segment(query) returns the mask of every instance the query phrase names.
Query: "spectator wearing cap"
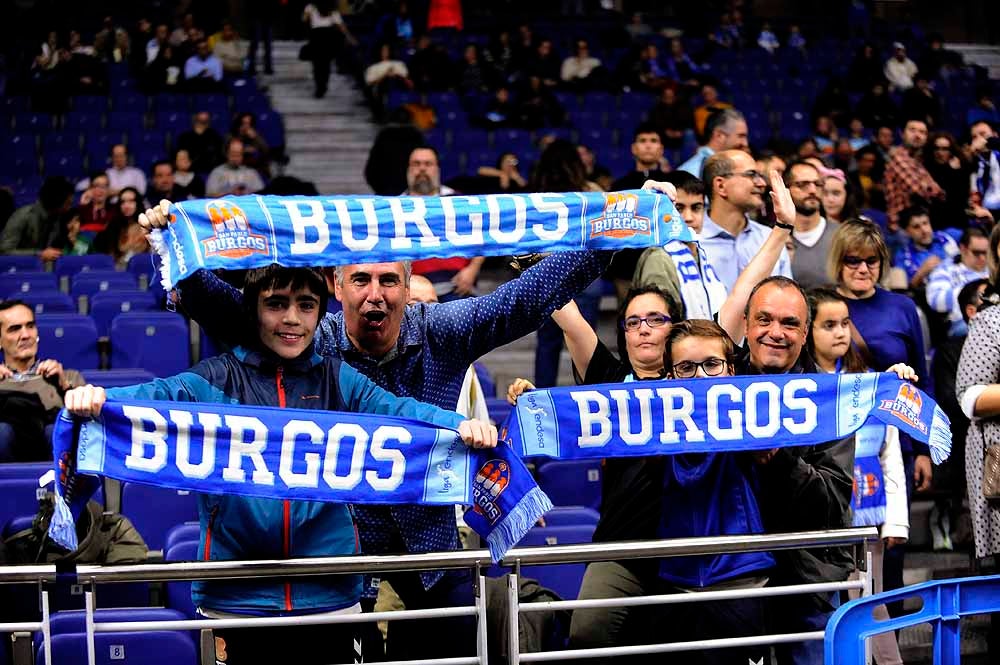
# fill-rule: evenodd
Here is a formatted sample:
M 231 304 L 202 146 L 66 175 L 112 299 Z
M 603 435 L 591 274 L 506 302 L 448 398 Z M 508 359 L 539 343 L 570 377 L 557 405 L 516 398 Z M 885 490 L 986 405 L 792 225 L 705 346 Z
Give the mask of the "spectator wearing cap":
M 953 238 L 946 233 L 933 230 L 929 210 L 919 206 L 905 208 L 900 214 L 899 219 L 900 227 L 908 237 L 902 247 L 896 252 L 893 264 L 906 272 L 909 288 L 914 289 L 922 289 L 931 273 L 940 265 L 950 263 L 959 253 L 959 247 Z
M 957 295 L 967 283 L 989 277 L 987 262 L 989 242 L 985 232 L 978 228 L 970 227 L 965 230 L 959 242 L 959 255 L 957 261 L 944 263 L 933 270 L 928 280 L 926 291 L 927 302 L 932 309 L 943 314 L 947 314 L 950 325 L 949 335 L 961 334 L 967 329 L 958 304 Z
M 894 42 L 893 47 L 893 54 L 886 62 L 883 71 L 892 91 L 906 91 L 914 86 L 914 78 L 918 71 L 917 66 L 907 55 L 905 46 L 900 42 Z

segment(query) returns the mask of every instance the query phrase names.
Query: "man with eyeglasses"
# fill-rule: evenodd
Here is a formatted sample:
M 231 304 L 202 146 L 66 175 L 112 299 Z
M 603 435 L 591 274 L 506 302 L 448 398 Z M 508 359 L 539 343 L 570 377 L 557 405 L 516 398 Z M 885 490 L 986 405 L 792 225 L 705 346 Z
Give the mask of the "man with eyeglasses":
M 811 289 L 828 283 L 826 272 L 826 260 L 829 255 L 833 235 L 837 226 L 837 222 L 829 222 L 821 214 L 821 204 L 820 195 L 823 179 L 815 165 L 804 161 L 798 160 L 791 163 L 784 173 L 784 181 L 790 191 L 796 211 L 793 239 L 795 249 L 791 262 L 791 268 L 797 282 L 805 289 Z
M 766 531 L 773 533 L 850 528 L 854 456 L 854 439 L 848 438 L 818 445 L 776 449 L 752 454 L 759 483 L 757 496 Z M 804 348 L 810 323 L 810 312 L 806 294 L 795 281 L 781 276 L 772 276 L 759 283 L 751 293 L 745 309 L 746 340 L 737 362 L 737 374 L 752 375 L 816 373 L 815 363 Z M 827 548 L 819 550 L 796 550 L 773 553 L 777 564 L 768 583 L 773 586 L 845 580 L 853 569 L 852 554 L 845 548 Z M 773 599 L 770 614 L 774 623 L 770 632 L 785 633 L 822 630 L 840 601 L 835 592 L 793 596 Z M 823 662 L 823 643 L 814 641 L 775 646 L 779 664 L 810 665 Z
M 989 247 L 989 241 L 985 233 L 979 228 L 969 227 L 963 233 L 959 243 L 959 258 L 957 262 L 940 265 L 930 275 L 927 285 L 926 294 L 928 305 L 937 312 L 947 314 L 950 326 L 949 335 L 961 335 L 968 331 L 960 309 L 957 296 L 963 287 L 970 282 L 989 277 L 987 258 Z
M 732 292 L 740 272 L 746 268 L 765 242 L 770 233 L 770 228 L 748 219 L 748 214 L 760 210 L 764 205 L 763 197 L 768 184 L 765 174 L 755 171 L 756 161 L 748 154 L 740 150 L 727 150 L 710 156 L 705 163 L 703 180 L 709 191 L 709 212 L 704 215 L 700 244 L 728 292 Z M 783 250 L 771 274 L 792 278 L 791 263 L 787 251 Z M 776 225 L 783 228 L 790 228 L 788 224 L 777 220 Z

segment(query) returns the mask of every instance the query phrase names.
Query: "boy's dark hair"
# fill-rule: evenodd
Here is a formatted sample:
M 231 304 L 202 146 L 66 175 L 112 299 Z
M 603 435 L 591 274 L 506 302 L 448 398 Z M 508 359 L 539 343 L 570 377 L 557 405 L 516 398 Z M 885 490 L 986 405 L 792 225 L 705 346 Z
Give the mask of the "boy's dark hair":
M 55 210 L 62 206 L 67 198 L 73 194 L 74 190 L 73 186 L 69 181 L 62 177 L 58 176 L 51 176 L 44 181 L 39 192 L 39 200 L 44 208 L 50 211 Z
M 969 316 L 967 312 L 967 307 L 972 304 L 976 304 L 978 310 L 979 289 L 984 286 L 989 288 L 990 284 L 988 279 L 983 278 L 975 280 L 966 284 L 960 291 L 957 297 L 959 308 L 965 322 L 969 323 Z
M 685 171 L 679 170 L 673 170 L 662 179 L 674 185 L 678 191 L 683 191 L 690 195 L 697 195 L 704 196 L 706 192 L 706 188 L 704 182 L 699 178 Z
M 248 321 L 253 324 L 252 333 L 247 336 L 251 339 L 256 339 L 258 321 L 257 314 L 257 307 L 260 295 L 264 291 L 289 287 L 294 290 L 305 287 L 319 298 L 319 318 L 322 319 L 327 310 L 329 295 L 325 278 L 320 270 L 313 268 L 293 268 L 272 264 L 266 267 L 247 271 L 243 289 L 243 301 Z
M 656 134 L 662 144 L 663 140 L 661 133 L 655 124 L 650 122 L 643 122 L 635 127 L 633 134 L 633 143 L 643 134 Z

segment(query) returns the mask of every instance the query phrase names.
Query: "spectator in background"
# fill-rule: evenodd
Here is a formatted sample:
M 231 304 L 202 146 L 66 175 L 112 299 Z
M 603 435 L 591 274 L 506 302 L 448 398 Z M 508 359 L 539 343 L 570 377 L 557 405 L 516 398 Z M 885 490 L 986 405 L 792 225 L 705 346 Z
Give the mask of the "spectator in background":
M 426 142 L 423 133 L 414 127 L 410 113 L 401 107 L 390 111 L 385 125 L 379 132 L 370 150 L 364 170 L 366 182 L 375 194 L 381 196 L 396 196 L 408 188 L 407 175 L 410 156 L 414 149 L 425 146 Z
M 850 143 L 851 149 L 856 152 L 869 143 L 871 139 L 861 118 L 857 116 L 853 116 L 849 121 L 848 126 L 848 132 L 847 139 Z
M 825 260 L 829 253 L 834 233 L 838 225 L 829 221 L 822 213 L 821 196 L 824 178 L 814 165 L 803 161 L 795 161 L 790 164 L 785 172 L 784 181 L 790 192 L 796 213 L 792 240 L 794 248 L 791 263 L 791 271 L 798 283 L 805 289 L 812 289 L 829 283 L 825 270 Z
M 834 145 L 838 138 L 837 129 L 829 115 L 820 115 L 815 118 L 813 140 L 821 154 L 826 155 L 832 154 L 834 150 Z
M 123 189 L 119 197 L 119 213 L 109 225 L 93 239 L 92 251 L 112 256 L 118 269 L 124 270 L 131 258 L 137 254 L 150 252 L 150 248 L 147 238 L 138 223 L 141 201 L 139 193 L 132 187 Z
M 201 38 L 195 44 L 195 54 L 191 56 L 185 61 L 184 70 L 185 85 L 187 90 L 191 92 L 211 92 L 219 90 L 223 75 L 223 66 L 221 60 L 213 53 L 206 38 Z
M 802 34 L 800 28 L 797 24 L 790 24 L 787 42 L 788 49 L 792 49 L 804 54 L 806 53 L 807 42 L 805 38 Z
M 244 112 L 236 115 L 232 124 L 229 138 L 237 138 L 242 141 L 244 149 L 243 163 L 247 166 L 255 169 L 264 177 L 268 177 L 270 173 L 269 146 L 256 129 L 256 120 L 254 114 L 248 112 Z
M 944 47 L 944 40 L 942 35 L 938 33 L 933 33 L 928 36 L 927 46 L 919 59 L 918 68 L 920 72 L 927 76 L 930 81 L 940 78 L 949 78 L 954 69 L 962 65 L 962 58 L 959 54 Z
M 902 137 L 902 145 L 893 149 L 885 170 L 884 183 L 889 230 L 894 231 L 898 229 L 898 214 L 903 208 L 921 201 L 927 203 L 944 198 L 945 194 L 941 188 L 932 178 L 923 164 L 923 151 L 927 141 L 927 124 L 922 120 L 908 120 L 904 127 Z
M 272 55 L 272 28 L 277 19 L 277 15 L 282 3 L 278 0 L 253 0 L 244 5 L 250 33 L 250 40 L 248 56 L 248 70 L 251 75 L 256 75 L 257 52 L 259 43 L 263 41 L 264 59 L 264 72 L 269 75 L 274 74 Z
M 169 43 L 175 47 L 182 47 L 190 40 L 192 32 L 198 29 L 195 23 L 193 14 L 189 12 L 182 15 L 177 26 L 169 35 Z
M 494 167 L 480 166 L 477 171 L 477 175 L 488 180 L 488 184 L 484 187 L 486 193 L 517 193 L 526 191 L 527 181 L 518 171 L 519 161 L 516 155 L 511 152 L 502 153 Z
M 61 216 L 58 226 L 46 246 L 60 251 L 62 256 L 82 256 L 90 253 L 94 236 L 90 234 L 80 234 L 81 220 L 78 208 L 71 208 Z
M 925 148 L 924 163 L 932 179 L 939 184 L 945 194 L 944 199 L 932 202 L 930 209 L 932 222 L 937 229 L 948 228 L 963 228 L 967 225 L 966 212 L 969 203 L 970 177 L 972 170 L 963 159 L 962 153 L 953 136 L 945 131 L 932 134 Z
M 857 52 L 850 66 L 846 80 L 851 90 L 868 92 L 877 84 L 884 84 L 884 64 L 881 60 L 873 44 L 865 43 Z
M 743 150 L 727 150 L 713 155 L 706 160 L 703 170 L 703 179 L 708 189 L 709 211 L 704 217 L 700 242 L 720 279 L 731 293 L 739 275 L 757 254 L 769 235 L 771 229 L 749 219 L 747 215 L 763 208 L 763 196 L 768 184 L 766 176 L 755 170 L 756 161 Z M 792 277 L 791 263 L 787 253 L 783 250 L 772 274 Z
M 147 192 L 146 198 L 154 205 L 165 199 L 174 202 L 179 202 L 193 198 L 190 193 L 177 185 L 175 181 L 174 164 L 168 160 L 160 160 L 154 163 L 151 173 L 151 185 Z
M 208 111 L 198 111 L 192 117 L 192 128 L 180 134 L 177 140 L 177 148 L 186 152 L 191 162 L 191 169 L 197 173 L 206 173 L 210 171 L 222 161 L 223 143 L 222 137 L 211 125 L 211 116 Z
M 710 117 L 705 126 L 706 143 L 697 150 L 695 154 L 677 168 L 685 171 L 696 177 L 701 177 L 704 161 L 721 150 L 749 150 L 747 122 L 741 112 L 730 108 L 718 112 Z
M 118 144 L 113 146 L 111 153 L 111 165 L 106 171 L 109 183 L 109 194 L 113 199 L 117 198 L 119 192 L 126 187 L 133 187 L 142 195 L 146 192 L 146 181 L 145 174 L 139 169 L 129 164 L 129 156 L 125 144 Z
M 314 82 L 314 98 L 321 98 L 327 93 L 331 64 L 339 52 L 344 41 L 353 44 L 358 44 L 331 0 L 317 0 L 317 2 L 305 6 L 301 20 L 306 23 L 309 29 L 308 43 L 303 47 L 308 57 L 303 58 L 312 62 L 312 70 Z
M 895 127 L 896 119 L 899 114 L 895 104 L 889 96 L 884 82 L 880 80 L 874 83 L 861 99 L 858 104 L 855 112 L 863 121 L 866 126 L 878 128 L 884 126 L 891 128 Z
M 93 235 L 103 230 L 114 217 L 117 211 L 109 203 L 109 177 L 103 172 L 97 172 L 91 175 L 89 186 L 81 198 L 81 204 L 78 210 L 80 221 L 80 231 Z
M 833 129 L 847 125 L 851 111 L 852 105 L 841 78 L 837 76 L 831 76 L 813 104 L 812 116 L 827 115 L 833 123 Z
M 482 115 L 477 118 L 472 119 L 487 128 L 497 128 L 511 125 L 516 120 L 516 110 L 511 98 L 509 90 L 503 86 L 494 91 L 492 98 L 488 101 Z
M 537 76 L 545 87 L 550 89 L 558 86 L 561 78 L 561 65 L 553 46 L 552 40 L 542 38 L 539 42 L 533 58 L 527 63 L 524 69 L 525 73 L 531 76 Z
M 414 24 L 408 9 L 408 3 L 402 0 L 397 3 L 393 11 L 386 13 L 379 22 L 375 31 L 380 41 L 386 42 L 398 48 L 406 49 L 411 44 L 415 34 Z
M 764 21 L 757 40 L 757 45 L 769 54 L 774 55 L 780 47 L 780 43 L 776 35 L 772 29 L 770 23 Z
M 463 50 L 462 61 L 458 68 L 457 88 L 460 93 L 470 94 L 488 91 L 488 73 L 480 60 L 478 46 L 474 44 L 467 44 Z
M 211 47 L 214 54 L 221 62 L 224 76 L 237 77 L 245 73 L 245 63 L 247 56 L 247 49 L 240 40 L 238 34 L 231 21 L 226 20 L 222 25 L 221 31 L 214 38 Z
M 517 26 L 517 34 L 514 40 L 514 47 L 515 69 L 520 72 L 524 73 L 530 61 L 535 57 L 538 41 L 537 41 L 530 25 L 525 22 Z
M 497 33 L 493 35 L 488 46 L 483 53 L 483 59 L 489 71 L 489 77 L 495 84 L 503 86 L 511 82 L 511 78 L 514 73 L 514 51 L 511 43 L 510 34 L 507 30 L 502 29 Z
M 989 210 L 995 220 L 1000 219 L 1000 141 L 994 128 L 989 122 L 981 121 L 971 124 L 970 131 L 971 140 L 970 148 L 975 160 L 973 185 L 974 191 L 978 192 L 982 199 L 981 206 Z
M 624 28 L 633 42 L 637 42 L 647 38 L 651 35 L 653 31 L 650 25 L 645 22 L 643 15 L 639 12 L 633 12 L 629 18 L 629 22 Z
M 393 57 L 392 49 L 389 44 L 383 44 L 380 48 L 379 61 L 367 67 L 364 73 L 365 82 L 377 97 L 383 96 L 393 87 L 408 89 L 413 87 L 409 79 L 409 73 L 405 63 Z
M 206 183 L 206 192 L 209 197 L 220 197 L 231 194 L 237 195 L 252 194 L 264 188 L 264 183 L 257 171 L 248 167 L 243 164 L 243 142 L 236 138 L 231 138 L 226 145 L 226 162 L 212 170 Z
M 903 93 L 901 114 L 904 118 L 911 119 L 918 118 L 924 120 L 928 127 L 936 127 L 940 124 L 941 112 L 941 103 L 927 75 L 919 71 L 914 78 L 914 86 Z
M 960 251 L 955 241 L 948 233 L 933 230 L 929 209 L 919 206 L 912 206 L 901 211 L 899 218 L 901 228 L 908 237 L 904 245 L 896 252 L 892 265 L 902 268 L 906 274 L 909 287 L 914 290 L 923 290 L 928 277 L 940 264 L 950 264 Z
M 205 194 L 204 182 L 199 175 L 192 171 L 192 161 L 187 149 L 178 149 L 175 154 L 173 165 L 174 169 L 173 179 L 180 196 L 179 200 L 203 198 Z
M 985 122 L 995 127 L 1000 121 L 1000 115 L 988 91 L 983 91 L 978 94 L 976 104 L 967 111 L 966 118 L 966 124 L 970 127 L 981 122 Z
M 78 371 L 66 369 L 57 360 L 39 358 L 39 335 L 33 309 L 23 301 L 11 299 L 0 303 L 0 347 L 3 351 L 3 362 L 0 369 L 0 463 L 51 460 L 51 430 L 58 412 L 63 407 L 63 396 L 68 389 L 85 384 Z
M 145 45 L 146 60 L 145 62 L 147 65 L 153 62 L 159 54 L 160 50 L 169 45 L 169 27 L 165 24 L 156 24 L 155 31 L 153 35 Z
M 667 85 L 661 90 L 659 99 L 649 112 L 648 120 L 662 136 L 665 146 L 674 149 L 679 148 L 683 145 L 685 137 L 689 132 L 693 134 L 693 111 L 688 103 L 680 99 L 675 86 Z
M 902 43 L 896 41 L 893 45 L 893 56 L 885 63 L 884 74 L 889 84 L 890 90 L 899 91 L 906 91 L 913 87 L 915 77 L 918 71 L 915 63 L 907 57 L 906 48 Z
M 696 90 L 701 83 L 700 78 L 704 70 L 703 66 L 698 64 L 686 53 L 683 42 L 680 38 L 675 37 L 670 40 L 670 50 L 669 63 L 672 67 L 675 74 L 675 78 L 684 86 L 689 89 Z
M 142 75 L 142 84 L 147 95 L 176 89 L 181 82 L 181 75 L 182 71 L 179 60 L 174 57 L 174 48 L 167 43 L 158 52 L 154 60 L 147 65 Z
M 857 204 L 862 209 L 885 209 L 884 195 L 882 189 L 881 179 L 875 176 L 878 159 L 877 149 L 870 144 L 857 152 L 855 156 L 855 169 L 849 175 L 852 190 L 857 193 Z
M 433 41 L 429 34 L 423 34 L 418 38 L 416 51 L 410 59 L 408 66 L 410 77 L 414 84 L 414 88 L 419 91 L 439 91 L 448 89 L 454 79 L 454 66 L 443 46 Z
M 42 261 L 53 261 L 61 255 L 61 249 L 48 246 L 48 241 L 57 229 L 61 215 L 70 209 L 73 200 L 74 188 L 68 181 L 61 177 L 49 177 L 42 184 L 37 201 L 16 210 L 7 221 L 0 238 L 0 254 L 32 254 L 39 255 Z
M 932 271 L 928 279 L 926 290 L 927 303 L 933 310 L 942 314 L 947 314 L 950 325 L 949 335 L 960 335 L 965 329 L 965 324 L 958 302 L 958 294 L 964 286 L 970 282 L 989 277 L 987 262 L 989 242 L 985 232 L 975 227 L 969 227 L 964 231 L 960 240 L 958 260 L 953 262 L 944 262 Z
M 602 191 L 610 191 L 613 180 L 612 176 L 608 168 L 598 162 L 597 157 L 592 149 L 588 145 L 580 144 L 577 149 L 580 158 L 584 165 L 587 180 L 596 184 Z
M 709 117 L 722 110 L 729 109 L 733 109 L 732 104 L 722 101 L 719 97 L 718 92 L 714 85 L 704 85 L 701 90 L 702 104 L 695 108 L 693 112 L 695 132 L 698 138 L 707 140 L 710 136 L 707 130 L 707 125 Z M 697 177 L 699 174 L 692 174 Z
M 476 257 L 471 259 L 460 257 L 441 259 L 426 259 L 413 262 L 413 274 L 423 275 L 433 283 L 440 302 L 446 302 L 474 295 L 477 279 L 485 257 Z M 441 184 L 440 162 L 437 151 L 427 145 L 413 150 L 410 155 L 406 172 L 407 182 L 407 191 L 402 194 L 409 196 L 449 196 L 455 194 L 455 190 Z
M 588 91 L 598 89 L 601 85 L 601 80 L 602 61 L 591 55 L 588 42 L 583 39 L 577 39 L 574 55 L 570 56 L 563 60 L 560 72 L 560 77 L 564 85 L 571 89 L 579 91 Z
M 839 222 L 859 216 L 851 185 L 848 182 L 843 170 L 839 169 L 826 169 L 820 172 L 823 182 L 820 195 L 824 217 L 830 222 Z
M 544 85 L 543 81 L 537 76 L 530 76 L 527 80 L 527 84 L 520 94 L 517 106 L 516 119 L 521 126 L 530 129 L 536 129 L 546 126 L 559 126 L 565 122 L 565 112 L 562 106 L 550 88 Z
M 635 66 L 635 81 L 639 88 L 655 92 L 660 90 L 672 83 L 672 71 L 667 68 L 660 62 L 658 47 L 651 43 L 646 45 L 641 49 L 639 59 Z
M 667 173 L 661 169 L 664 164 L 664 147 L 662 139 L 656 128 L 650 122 L 643 122 L 634 129 L 630 150 L 635 161 L 634 170 L 615 181 L 612 186 L 612 191 L 620 191 L 630 189 L 639 189 L 648 180 L 662 181 Z

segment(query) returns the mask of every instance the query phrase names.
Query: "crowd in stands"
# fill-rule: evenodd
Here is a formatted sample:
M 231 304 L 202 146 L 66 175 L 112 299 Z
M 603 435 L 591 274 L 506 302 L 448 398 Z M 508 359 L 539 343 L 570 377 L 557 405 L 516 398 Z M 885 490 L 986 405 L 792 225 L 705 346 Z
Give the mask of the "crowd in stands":
M 636 13 L 558 30 L 559 23 L 503 21 L 487 30 L 426 29 L 402 1 L 375 17 L 342 16 L 330 2 L 309 3 L 295 17 L 307 36 L 301 57 L 312 62 L 315 97 L 325 96 L 332 67 L 354 76 L 382 127 L 364 172 L 376 195 L 422 195 L 636 190 L 649 180 L 674 184 L 677 210 L 699 240 L 644 252 L 619 252 L 609 264 L 593 256 L 547 258 L 534 267 L 536 294 L 514 279 L 499 288 L 525 308 L 488 309 L 506 328 L 474 346 L 469 341 L 480 306 L 477 283 L 487 258 L 416 261 L 412 274 L 426 277 L 438 305 L 411 304 L 431 321 L 421 328 L 402 295 L 410 270 L 397 263 L 330 271 L 325 284 L 338 286 L 344 311 L 332 320 L 333 352 L 384 388 L 453 410 L 477 356 L 537 329 L 535 375 L 510 392 L 556 385 L 564 339 L 578 380 L 586 383 L 735 374 L 862 371 L 898 368 L 938 401 L 956 425 L 954 455 L 945 465 L 933 468 L 926 446 L 889 432 L 879 442 L 896 453 L 884 472 L 901 486 L 893 516 L 871 524 L 884 529 L 878 555 L 886 589 L 901 587 L 909 505 L 918 494 L 935 501 L 930 533 L 935 550 L 974 546 L 978 559 L 1000 553 L 996 510 L 977 499 L 966 511 L 965 433 L 970 420 L 995 415 L 977 402 L 999 379 L 961 359 L 967 334 L 987 358 L 997 347 L 971 323 L 996 298 L 1000 208 L 1000 86 L 946 47 L 942 37 L 909 24 L 874 31 L 863 12 L 852 16 L 864 37 L 832 37 L 790 22 L 757 20 L 743 2 L 731 1 L 704 34 L 687 33 L 655 16 Z M 8 102 L 8 143 L 34 172 L 0 174 L 8 189 L 0 234 L 0 254 L 32 254 L 45 263 L 83 254 L 108 254 L 120 270 L 149 249 L 140 213 L 160 202 L 270 191 L 282 141 L 262 131 L 255 84 L 257 40 L 265 44 L 264 71 L 271 70 L 267 9 L 255 8 L 247 51 L 233 21 L 202 25 L 196 13 L 181 13 L 174 26 L 145 17 L 128 27 L 109 16 L 92 36 L 76 30 L 46 35 L 22 79 L 23 108 Z M 851 475 L 842 449 L 834 447 L 754 458 L 752 468 L 727 455 L 707 477 L 732 482 L 754 507 L 738 526 L 741 532 L 834 528 L 851 524 Z M 853 566 L 833 550 L 796 559 L 749 556 L 741 573 L 733 562 L 703 561 L 714 573 L 693 582 L 679 564 L 590 566 L 580 597 L 695 588 L 741 588 L 845 578 Z M 688 471 L 658 462 L 611 460 L 604 472 L 605 499 L 595 541 L 709 534 L 660 509 L 666 491 L 679 506 L 687 499 L 663 477 Z M 361 508 L 358 537 L 367 552 L 455 549 L 454 513 L 410 507 Z M 595 610 L 573 614 L 571 646 L 615 646 L 655 639 L 649 617 Z M 242 305 L 239 292 L 213 275 L 200 275 L 185 292 L 184 312 L 224 340 Z M 761 604 L 748 603 L 672 619 L 672 638 L 719 637 L 774 627 Z M 454 572 L 391 575 L 392 586 L 408 607 L 437 607 L 469 600 L 469 576 Z M 473 640 L 467 621 L 445 622 L 457 637 L 447 645 L 402 627 L 387 648 L 389 657 L 458 655 Z M 840 600 L 830 593 L 780 605 L 775 625 L 784 630 L 820 630 Z M 620 307 L 617 356 L 594 333 L 603 296 L 614 295 Z M 96 96 L 95 116 L 112 137 L 97 154 L 72 119 Z M 362 335 L 367 290 L 374 282 L 387 289 L 386 324 Z M 46 141 L 59 131 L 72 134 L 76 172 L 60 171 Z M 791 511 L 781 504 L 817 476 L 829 485 Z M 805 646 L 778 653 L 781 663 L 818 662 Z M 877 647 L 879 663 L 901 662 L 894 638 Z M 36 342 L 13 369 L 43 368 Z M 551 316 L 537 308 L 540 295 L 571 303 Z M 422 356 L 392 353 L 401 335 L 425 350 Z M 7 341 L 12 309 L 0 306 L 0 337 Z M 0 427 L 0 454 L 16 455 L 9 433 Z M 708 501 L 735 501 L 697 485 Z M 182 99 L 184 111 L 161 106 Z M 763 312 L 765 300 L 784 315 Z M 823 519 L 808 511 L 822 503 Z

